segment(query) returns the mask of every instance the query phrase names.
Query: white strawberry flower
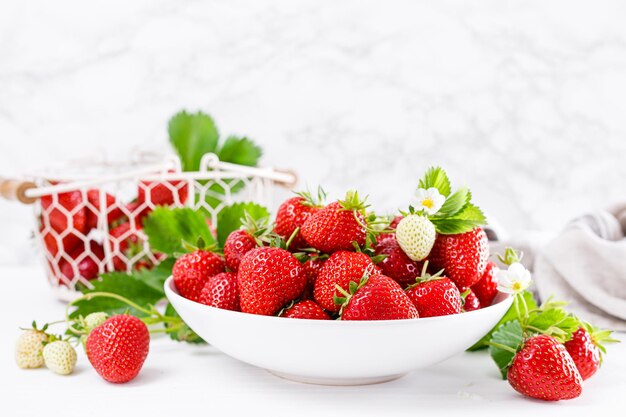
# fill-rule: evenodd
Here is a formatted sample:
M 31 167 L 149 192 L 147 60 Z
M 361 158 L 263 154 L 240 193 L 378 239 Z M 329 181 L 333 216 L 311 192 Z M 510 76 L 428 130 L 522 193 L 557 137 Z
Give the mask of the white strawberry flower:
M 526 289 L 531 284 L 531 274 L 520 262 L 514 262 L 505 270 L 500 269 L 495 273 L 495 277 L 498 283 L 497 288 L 501 292 L 513 294 L 520 293 Z
M 425 212 L 430 215 L 434 215 L 440 210 L 446 199 L 442 194 L 440 194 L 437 188 L 432 187 L 427 189 L 422 188 L 418 188 L 416 192 L 416 196 L 417 200 L 415 207 L 417 211 L 423 210 Z

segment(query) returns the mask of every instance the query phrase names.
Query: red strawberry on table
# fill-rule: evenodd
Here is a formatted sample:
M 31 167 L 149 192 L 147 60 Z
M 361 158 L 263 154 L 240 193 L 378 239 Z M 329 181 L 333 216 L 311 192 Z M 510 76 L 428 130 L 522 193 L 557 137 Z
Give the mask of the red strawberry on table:
M 231 272 L 237 272 L 241 260 L 247 252 L 259 246 L 255 238 L 246 230 L 241 229 L 231 232 L 224 243 L 224 255 L 226 266 Z
M 306 284 L 306 277 L 301 263 L 289 252 L 283 249 L 275 247 L 260 247 L 247 252 L 241 261 L 238 271 L 237 280 L 240 293 L 241 308 L 243 312 L 262 315 L 276 315 L 282 307 L 301 294 Z
M 75 231 L 81 234 L 85 234 L 87 230 L 87 215 L 85 205 L 80 191 L 71 191 L 54 195 L 46 195 L 41 197 L 42 219 L 42 223 L 45 225 L 49 224 L 50 227 L 57 232 L 61 233 L 67 230 Z
M 317 202 L 312 199 L 308 193 L 302 193 L 299 195 L 289 199 L 282 203 L 277 212 L 274 227 L 274 232 L 285 240 L 289 239 L 296 229 L 301 228 L 307 219 L 308 219 L 315 213 L 320 210 L 321 206 Z M 298 249 L 306 246 L 306 242 L 301 235 L 301 232 L 298 232 L 291 241 L 289 249 Z
M 470 288 L 478 298 L 482 306 L 490 306 L 498 292 L 497 287 L 497 281 L 494 274 L 497 268 L 496 263 L 489 261 L 483 274 L 481 279 Z
M 586 380 L 596 373 L 600 366 L 602 361 L 602 353 L 606 351 L 602 343 L 609 343 L 618 341 L 610 337 L 612 332 L 608 330 L 601 330 L 594 327 L 587 323 L 583 323 L 583 327 L 581 327 L 572 334 L 572 338 L 563 344 L 572 358 L 583 380 Z
M 318 304 L 311 300 L 304 300 L 291 304 L 279 313 L 280 317 L 301 319 L 324 320 L 330 320 L 329 316 Z
M 554 401 L 578 397 L 582 391 L 582 379 L 572 358 L 567 351 L 565 347 L 554 338 L 546 335 L 538 335 L 525 341 L 521 350 L 516 353 L 508 370 L 507 378 L 512 387 L 523 395 L 547 401 Z
M 235 311 L 240 311 L 239 291 L 237 285 L 237 274 L 232 272 L 223 272 L 209 277 L 200 294 L 198 301 L 202 304 L 223 309 Z
M 427 266 L 427 261 L 423 268 L 422 275 L 417 277 L 416 282 L 406 289 L 406 293 L 417 309 L 420 317 L 431 317 L 462 313 L 462 301 L 460 293 L 458 289 L 451 280 L 443 276 L 437 274 L 431 275 L 426 272 Z
M 397 282 L 386 276 L 377 274 L 369 276 L 365 274 L 358 285 L 354 280 L 349 286 L 349 292 L 342 289 L 343 297 L 338 297 L 334 300 L 341 306 L 340 316 L 342 320 L 393 320 L 419 318 L 419 312 Z
M 180 295 L 193 301 L 198 301 L 202 291 L 209 279 L 211 277 L 225 271 L 224 266 L 224 261 L 216 254 L 212 252 L 201 250 L 198 250 L 184 255 L 178 258 L 173 266 L 172 273 L 174 283 Z
M 339 285 L 342 289 L 347 290 L 351 281 L 359 282 L 361 278 L 366 272 L 370 273 L 379 271 L 369 257 L 363 253 L 357 252 L 338 251 L 334 253 L 329 257 L 321 268 L 315 281 L 314 288 L 314 300 L 325 309 L 331 312 L 338 312 L 340 308 L 334 301 L 334 297 L 340 294 L 335 286 Z
M 93 329 L 87 337 L 85 349 L 88 359 L 94 368 L 102 378 L 111 383 L 124 383 L 134 379 L 141 369 L 149 351 L 150 336 L 147 327 L 142 321 L 135 317 L 127 315 L 116 315 L 108 319 L 102 324 Z
M 300 233 L 308 245 L 322 252 L 329 253 L 342 250 L 347 251 L 354 250 L 354 245 L 363 246 L 366 240 L 365 203 L 360 201 L 356 192 L 348 192 L 344 201 L 334 202 L 319 210 L 307 219 L 302 226 Z
M 98 224 L 98 220 L 101 213 L 101 193 L 104 197 L 106 202 L 104 213 L 107 219 L 107 224 L 111 224 L 119 219 L 123 216 L 123 212 L 120 207 L 116 199 L 113 195 L 97 189 L 91 189 L 87 191 L 87 197 L 88 205 L 86 206 L 87 214 L 87 230 L 97 228 Z
M 415 278 L 420 274 L 422 267 L 422 262 L 411 260 L 402 249 L 397 242 L 394 235 L 379 241 L 376 247 L 376 255 L 387 255 L 383 260 L 377 263 L 383 274 L 390 277 L 400 284 L 404 289 L 406 286 L 415 282 Z
M 482 228 L 477 227 L 467 233 L 448 235 L 438 234 L 433 247 L 428 258 L 432 267 L 436 270 L 444 269 L 445 275 L 453 281 L 460 288 L 467 288 L 477 283 L 482 277 L 486 269 L 489 255 L 488 239 Z

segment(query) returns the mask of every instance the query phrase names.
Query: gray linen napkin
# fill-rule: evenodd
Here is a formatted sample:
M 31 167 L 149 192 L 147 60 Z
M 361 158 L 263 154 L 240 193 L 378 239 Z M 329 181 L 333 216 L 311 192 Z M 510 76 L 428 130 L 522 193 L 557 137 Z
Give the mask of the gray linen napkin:
M 569 301 L 568 310 L 580 317 L 599 326 L 619 331 L 626 331 L 626 240 L 624 234 L 626 223 L 626 205 L 607 210 L 600 210 L 583 216 L 574 220 L 555 238 L 544 245 L 533 245 L 528 242 L 491 242 L 493 253 L 502 253 L 505 246 L 520 247 L 525 253 L 524 262 L 533 272 L 534 288 L 540 299 L 544 300 L 552 295 L 557 299 Z

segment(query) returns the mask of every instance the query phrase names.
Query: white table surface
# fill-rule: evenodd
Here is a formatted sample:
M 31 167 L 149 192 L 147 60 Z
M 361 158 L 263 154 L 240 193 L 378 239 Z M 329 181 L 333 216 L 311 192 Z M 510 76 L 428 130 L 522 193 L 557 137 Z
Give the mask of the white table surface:
M 4 284 L 0 318 L 4 331 L 0 341 L 0 414 L 6 416 L 24 416 L 47 415 L 82 416 L 90 410 L 99 416 L 108 414 L 118 416 L 135 414 L 162 416 L 185 412 L 198 412 L 212 416 L 252 413 L 256 415 L 343 415 L 430 415 L 435 411 L 447 414 L 457 411 L 466 415 L 512 415 L 536 412 L 571 416 L 590 412 L 626 409 L 626 343 L 610 346 L 604 365 L 597 375 L 585 383 L 583 395 L 576 400 L 548 403 L 523 398 L 499 378 L 496 367 L 486 353 L 463 353 L 431 368 L 414 372 L 398 380 L 378 385 L 351 387 L 331 387 L 300 384 L 278 378 L 264 371 L 230 358 L 209 346 L 192 346 L 173 342 L 163 337 L 153 339 L 149 356 L 139 376 L 132 382 L 122 385 L 109 384 L 102 380 L 90 366 L 83 352 L 79 351 L 78 365 L 73 375 L 64 378 L 45 369 L 22 371 L 14 364 L 13 349 L 19 326 L 27 326 L 34 318 L 40 322 L 57 320 L 63 317 L 64 305 L 52 297 L 41 270 L 37 268 L 6 268 L 0 268 L 0 281 Z M 617 338 L 626 339 L 625 334 L 619 334 Z

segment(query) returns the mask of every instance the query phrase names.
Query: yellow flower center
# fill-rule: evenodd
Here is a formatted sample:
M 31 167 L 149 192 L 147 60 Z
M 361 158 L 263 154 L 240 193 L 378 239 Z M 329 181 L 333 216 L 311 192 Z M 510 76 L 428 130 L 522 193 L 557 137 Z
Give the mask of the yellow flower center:
M 421 201 L 422 205 L 426 207 L 431 209 L 434 207 L 434 203 L 432 199 L 428 198 L 425 199 Z
M 517 281 L 513 283 L 512 288 L 515 292 L 522 290 L 522 284 L 518 281 Z

